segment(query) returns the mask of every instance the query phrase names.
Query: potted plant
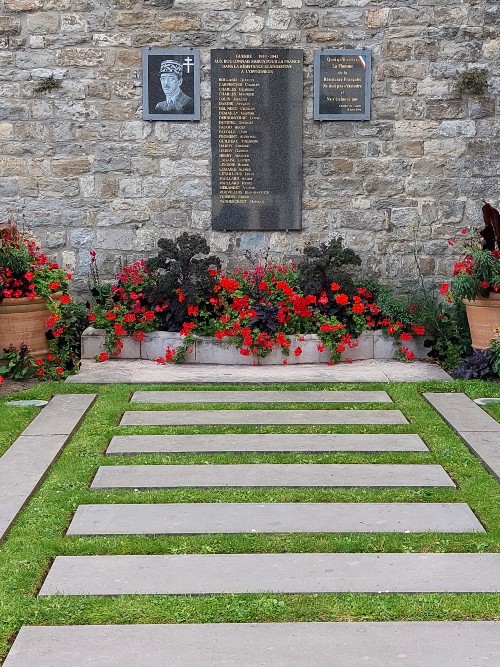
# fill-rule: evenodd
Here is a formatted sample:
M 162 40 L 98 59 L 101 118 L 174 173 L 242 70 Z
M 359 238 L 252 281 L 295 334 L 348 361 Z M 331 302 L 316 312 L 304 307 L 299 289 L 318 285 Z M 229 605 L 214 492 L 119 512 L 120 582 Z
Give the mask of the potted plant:
M 454 264 L 452 284 L 444 283 L 441 288 L 441 294 L 456 303 L 462 302 L 465 306 L 474 349 L 486 349 L 490 347 L 494 329 L 500 326 L 500 213 L 488 203 L 484 201 L 483 212 L 485 228 L 478 233 L 472 234 L 466 229 L 462 229 L 459 238 L 449 240 L 449 244 L 462 248 L 465 252 L 461 259 Z
M 35 240 L 21 233 L 11 222 L 0 224 L 0 351 L 11 346 L 18 347 L 23 343 L 28 345 L 33 356 L 39 357 L 48 354 L 48 342 L 45 334 L 48 328 L 46 323 L 58 306 L 59 302 L 66 303 L 71 299 L 66 293 L 70 277 L 55 263 L 50 263 L 45 255 L 40 250 Z

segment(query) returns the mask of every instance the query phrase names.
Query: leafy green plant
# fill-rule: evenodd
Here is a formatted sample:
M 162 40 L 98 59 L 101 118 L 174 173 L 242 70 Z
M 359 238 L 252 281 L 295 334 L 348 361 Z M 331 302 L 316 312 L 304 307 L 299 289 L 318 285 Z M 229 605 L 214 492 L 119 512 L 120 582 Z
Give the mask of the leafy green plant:
M 180 331 L 184 323 L 188 318 L 188 308 L 206 302 L 206 296 L 212 291 L 214 284 L 214 278 L 221 265 L 220 259 L 214 255 L 210 255 L 210 249 L 204 237 L 200 235 L 184 233 L 174 240 L 162 238 L 158 242 L 159 252 L 157 256 L 147 261 L 148 270 L 158 272 L 157 282 L 152 288 L 146 291 L 146 295 L 153 305 L 164 304 L 169 306 L 158 317 L 163 329 L 169 331 Z
M 344 293 L 351 295 L 355 293 L 355 288 L 350 271 L 345 267 L 361 265 L 361 259 L 353 250 L 343 247 L 343 240 L 340 236 L 318 246 L 308 245 L 304 248 L 304 258 L 297 263 L 298 282 L 303 294 L 319 294 L 328 290 L 332 282 L 340 284 Z
M 34 376 L 37 370 L 37 366 L 34 360 L 30 355 L 30 349 L 24 342 L 17 348 L 12 345 L 4 349 L 3 353 L 0 357 L 0 375 L 6 379 L 18 380 L 22 380 L 30 378 Z
M 486 69 L 480 68 L 473 68 L 473 69 L 466 71 L 459 75 L 457 83 L 457 91 L 460 96 L 466 94 L 483 95 L 487 88 L 488 73 Z

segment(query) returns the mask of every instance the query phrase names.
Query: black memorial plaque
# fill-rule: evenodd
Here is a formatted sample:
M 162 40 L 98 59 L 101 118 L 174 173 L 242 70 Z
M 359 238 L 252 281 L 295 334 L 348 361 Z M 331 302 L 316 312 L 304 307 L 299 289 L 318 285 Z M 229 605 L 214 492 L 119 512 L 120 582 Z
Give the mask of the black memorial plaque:
M 368 120 L 370 116 L 371 63 L 371 52 L 366 49 L 346 49 L 342 50 L 325 49 L 315 52 L 314 69 L 314 120 Z
M 277 48 L 273 49 L 212 49 L 212 227 L 216 230 L 301 230 L 303 105 L 303 51 Z

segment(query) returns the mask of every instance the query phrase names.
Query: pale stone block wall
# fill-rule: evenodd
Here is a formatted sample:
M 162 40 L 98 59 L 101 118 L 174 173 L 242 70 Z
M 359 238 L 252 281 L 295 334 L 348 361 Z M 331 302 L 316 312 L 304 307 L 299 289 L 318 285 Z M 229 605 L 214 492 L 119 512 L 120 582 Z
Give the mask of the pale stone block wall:
M 80 288 L 84 287 L 90 247 L 98 252 L 104 276 L 112 274 L 119 260 L 131 260 L 154 252 L 157 239 L 187 231 L 203 233 L 228 263 L 237 263 L 246 249 L 263 252 L 269 246 L 278 256 L 291 256 L 306 244 L 340 235 L 363 257 L 365 269 L 396 285 L 408 288 L 415 284 L 416 273 L 411 240 L 418 234 L 420 271 L 435 282 L 448 274 L 451 258 L 445 241 L 458 227 L 479 222 L 481 197 L 499 204 L 500 148 L 500 3 L 483 0 L 280 0 L 4 0 L 0 15 L 0 203 L 2 219 L 11 214 L 35 229 L 45 248 L 75 269 Z M 304 96 L 304 180 L 303 231 L 299 233 L 224 233 L 211 231 L 210 138 L 210 48 L 231 47 L 299 47 L 305 51 Z M 202 55 L 202 119 L 201 123 L 147 122 L 141 119 L 141 50 L 144 46 L 200 46 Z M 312 117 L 312 60 L 317 47 L 370 47 L 373 53 L 372 116 L 371 122 L 313 122 Z M 459 97 L 455 87 L 460 73 L 479 66 L 488 70 L 489 84 L 486 95 Z M 35 93 L 36 86 L 51 73 L 62 85 L 47 93 Z

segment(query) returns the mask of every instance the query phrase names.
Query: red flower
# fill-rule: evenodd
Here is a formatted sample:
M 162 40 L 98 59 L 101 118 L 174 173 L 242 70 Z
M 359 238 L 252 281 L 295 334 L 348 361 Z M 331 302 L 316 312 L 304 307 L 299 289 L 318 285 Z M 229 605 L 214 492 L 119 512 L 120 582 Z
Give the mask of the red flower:
M 197 306 L 193 305 L 189 305 L 187 309 L 187 314 L 190 316 L 197 316 L 199 313 L 199 309 Z
M 105 319 L 108 320 L 112 321 L 116 320 L 116 315 L 114 312 L 110 311 L 107 311 L 109 312 L 105 315 Z
M 145 335 L 143 331 L 137 331 L 133 333 L 133 339 L 139 342 L 143 342 L 144 341 Z
M 343 293 L 336 295 L 335 299 L 336 303 L 343 306 L 348 304 L 349 300 L 347 295 Z
M 42 366 L 44 362 L 43 361 L 42 359 L 36 359 L 35 362 L 36 365 L 41 366 Z
M 56 281 L 54 281 L 50 283 L 49 282 L 48 289 L 52 290 L 56 291 L 55 290 L 59 289 L 60 285 L 60 283 Z
M 422 325 L 415 325 L 411 327 L 412 331 L 417 335 L 424 335 L 425 333 L 425 327 Z
M 320 353 L 325 351 L 326 349 L 326 345 L 323 343 L 317 345 L 317 349 Z
M 480 282 L 480 287 L 483 289 L 488 289 L 490 287 L 490 283 L 489 282 L 484 280 Z
M 54 357 L 53 355 L 49 353 L 47 356 L 47 360 L 49 361 L 53 361 Z
M 59 300 L 61 304 L 65 305 L 70 303 L 71 301 L 71 299 L 69 295 L 65 294 L 63 294 L 60 298 Z
M 34 279 L 35 275 L 35 274 L 29 271 L 24 274 L 24 278 L 30 282 Z
M 446 295 L 448 293 L 449 289 L 449 284 L 447 283 L 443 283 L 440 288 L 439 293 L 442 296 Z
M 333 292 L 335 292 L 340 290 L 340 286 L 338 283 L 334 282 L 332 282 L 330 287 Z
M 282 363 L 284 364 L 282 365 L 287 365 L 288 363 L 287 359 L 284 359 Z
M 109 353 L 107 352 L 101 352 L 98 356 L 99 361 L 104 362 L 108 360 L 109 358 Z
M 355 303 L 352 308 L 352 312 L 355 314 L 361 314 L 364 312 L 364 308 L 363 304 L 359 303 Z
M 250 350 L 247 348 L 243 348 L 243 347 L 239 349 L 239 351 L 240 355 L 245 356 L 250 356 Z
M 194 322 L 189 323 L 185 322 L 184 322 L 182 327 L 180 331 L 180 335 L 183 336 L 187 336 L 195 326 L 196 326 Z
M 151 321 L 154 319 L 155 315 L 153 311 L 146 311 L 144 314 L 144 320 L 147 321 Z
M 120 323 L 116 323 L 114 326 L 114 330 L 115 334 L 120 335 L 127 335 L 127 332 Z
M 302 349 L 299 345 L 294 351 L 294 356 L 299 357 L 302 353 Z
M 179 302 L 183 302 L 185 299 L 185 297 L 180 287 L 176 290 L 178 294 L 178 300 Z
M 325 305 L 328 303 L 328 299 L 326 293 L 324 292 L 322 292 L 318 300 L 320 304 Z
M 136 321 L 136 316 L 132 313 L 126 313 L 124 317 L 124 322 L 127 323 L 131 323 Z
M 64 369 L 62 367 L 58 367 L 57 369 L 56 367 L 56 372 L 61 375 L 62 374 L 64 373 Z
M 235 291 L 239 288 L 239 285 L 237 281 L 226 277 L 225 277 L 220 280 L 219 285 L 223 288 L 230 293 L 234 292 Z
M 5 382 L 5 378 L 4 377 L 0 375 L 0 385 L 4 383 Z
M 91 321 L 95 321 L 96 319 L 96 317 L 94 313 L 90 313 L 88 316 L 88 320 Z
M 400 335 L 400 340 L 404 341 L 405 342 L 412 340 L 413 337 L 412 334 L 404 332 L 403 331 Z
M 43 376 L 44 375 L 44 371 L 41 369 L 40 368 L 37 372 L 38 377 L 39 376 Z

